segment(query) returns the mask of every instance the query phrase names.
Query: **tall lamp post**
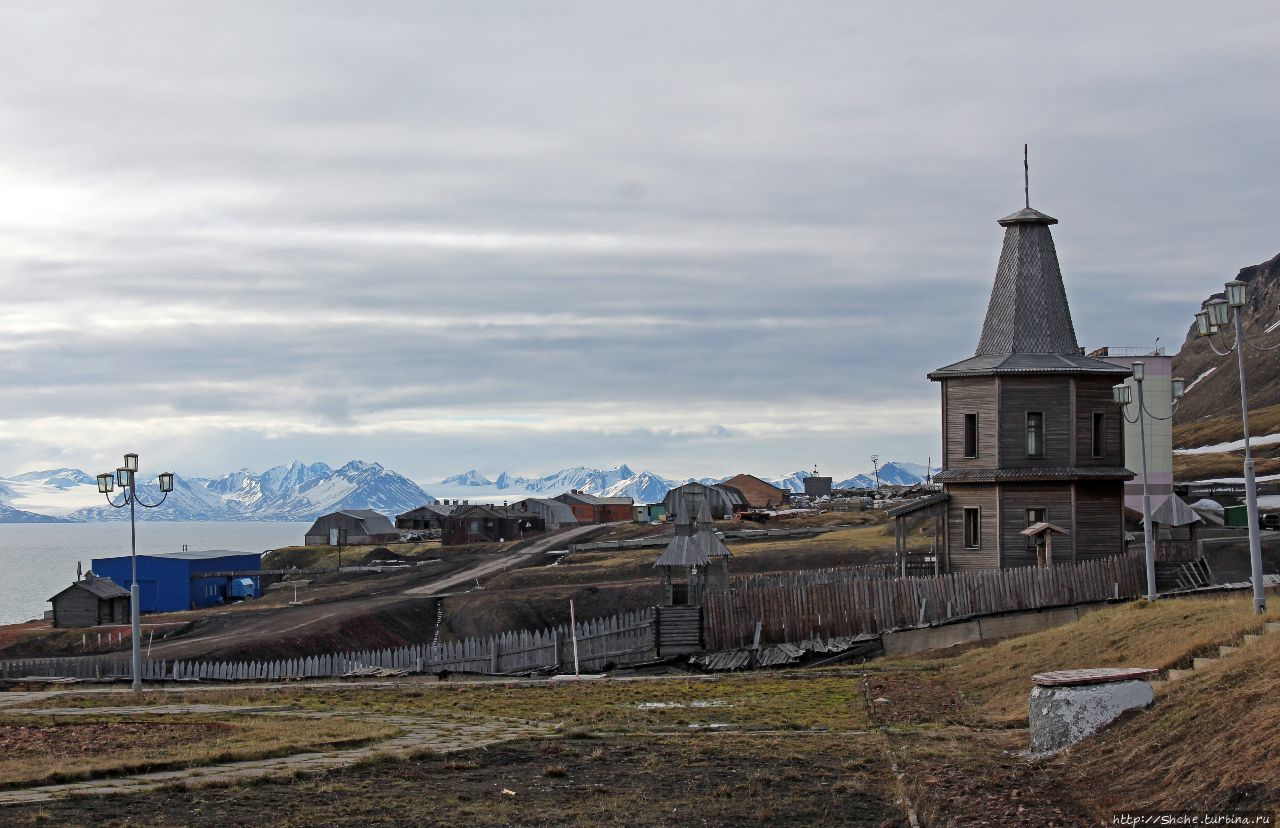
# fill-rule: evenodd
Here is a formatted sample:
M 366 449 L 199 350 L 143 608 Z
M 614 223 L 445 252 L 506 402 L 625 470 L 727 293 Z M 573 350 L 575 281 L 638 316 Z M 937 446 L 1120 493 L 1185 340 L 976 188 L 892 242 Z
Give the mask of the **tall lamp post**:
M 1244 465 L 1246 504 L 1247 509 L 1253 598 L 1256 613 L 1266 613 L 1266 602 L 1263 579 L 1254 460 L 1251 453 L 1244 348 L 1248 346 L 1258 351 L 1270 351 L 1280 347 L 1276 345 L 1269 348 L 1258 346 L 1249 341 L 1244 330 L 1242 309 L 1246 300 L 1246 283 L 1233 279 L 1225 284 L 1225 298 L 1214 298 L 1205 303 L 1196 318 L 1198 336 L 1207 339 L 1214 352 L 1220 356 L 1226 356 L 1234 350 L 1237 355 L 1245 454 Z M 1234 320 L 1235 342 L 1224 350 L 1219 350 L 1212 336 Z
M 1156 577 L 1151 501 L 1149 489 L 1145 423 L 1147 418 L 1159 420 L 1168 420 L 1172 418 L 1172 413 L 1167 417 L 1157 417 L 1146 408 L 1144 394 L 1145 362 L 1135 360 L 1132 364 L 1132 376 L 1138 390 L 1138 411 L 1135 420 L 1129 420 L 1127 409 L 1133 403 L 1131 386 L 1123 383 L 1113 386 L 1113 400 L 1121 406 L 1122 416 L 1131 424 L 1136 422 L 1140 425 L 1139 434 L 1141 450 L 1143 505 L 1143 532 L 1148 601 L 1155 601 L 1158 596 Z M 1172 399 L 1174 406 L 1184 392 L 1184 384 L 1182 378 L 1172 378 Z
M 136 489 L 136 473 L 138 469 L 138 455 L 134 453 L 124 454 L 124 465 L 116 469 L 114 474 L 107 472 L 97 475 L 98 488 L 106 497 L 109 504 L 116 508 L 129 507 L 131 530 L 131 561 L 132 569 L 130 593 L 130 610 L 132 626 L 132 690 L 142 691 L 142 676 L 140 602 L 136 556 L 136 504 L 148 508 L 155 508 L 161 505 L 173 489 L 174 474 L 168 471 L 157 476 L 162 497 L 157 503 L 147 503 L 138 496 Z M 117 483 L 123 491 L 123 500 L 117 504 L 112 498 L 112 493 Z

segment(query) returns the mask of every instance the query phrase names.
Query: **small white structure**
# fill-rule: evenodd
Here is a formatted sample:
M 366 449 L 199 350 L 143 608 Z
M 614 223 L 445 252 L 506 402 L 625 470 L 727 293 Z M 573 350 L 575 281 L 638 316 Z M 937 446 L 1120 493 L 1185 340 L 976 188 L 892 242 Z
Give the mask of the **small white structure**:
M 1053 753 L 1082 740 L 1109 724 L 1127 710 L 1148 707 L 1154 701 L 1154 692 L 1147 679 L 1158 671 L 1148 668 L 1096 668 L 1080 670 L 1063 670 L 1032 676 L 1035 683 L 1030 699 L 1030 721 L 1031 751 L 1035 754 Z

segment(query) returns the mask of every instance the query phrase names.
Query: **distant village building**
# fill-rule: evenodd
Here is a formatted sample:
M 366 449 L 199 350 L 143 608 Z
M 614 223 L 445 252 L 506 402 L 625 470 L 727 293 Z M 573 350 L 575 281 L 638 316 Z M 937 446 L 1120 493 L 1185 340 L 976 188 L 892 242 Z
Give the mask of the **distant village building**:
M 710 485 L 697 482 L 689 482 L 669 490 L 663 501 L 663 505 L 668 515 L 679 515 L 686 499 L 692 499 L 695 505 L 693 514 L 697 513 L 698 504 L 705 504 L 713 519 L 722 519 L 751 508 L 745 495 L 734 487 L 722 484 Z
M 1022 534 L 1036 523 L 1049 523 L 1063 532 L 1052 537 L 1054 563 L 1100 558 L 1124 552 L 1123 483 L 1134 475 L 1124 467 L 1122 413 L 1113 401 L 1112 386 L 1131 374 L 1129 369 L 1084 356 L 1077 342 L 1051 232 L 1056 219 L 1027 207 L 999 220 L 1006 233 L 989 305 L 975 356 L 928 374 L 942 385 L 943 469 L 934 479 L 945 487 L 941 570 L 958 571 L 1037 564 L 1037 539 Z
M 831 495 L 833 490 L 833 482 L 831 477 L 819 476 L 815 473 L 814 475 L 807 477 L 803 480 L 804 494 L 808 497 L 813 498 L 817 498 Z
M 551 531 L 576 525 L 580 522 L 569 504 L 550 498 L 528 498 L 512 504 L 514 508 L 536 515 L 540 518 L 546 530 Z
M 735 489 L 745 498 L 748 506 L 757 509 L 778 509 L 786 502 L 790 495 L 790 491 L 773 485 L 753 475 L 743 473 L 724 481 L 721 485 Z
M 543 518 L 531 512 L 508 506 L 471 505 L 462 507 L 449 516 L 445 523 L 442 538 L 442 545 L 454 545 L 519 540 L 527 534 L 544 531 Z
M 424 505 L 396 516 L 395 527 L 400 530 L 415 531 L 442 531 L 447 517 L 458 507 L 445 503 L 434 503 Z
M 107 578 L 98 577 L 90 570 L 85 576 L 49 599 L 53 606 L 52 626 L 60 628 L 129 623 L 131 619 L 129 613 L 130 592 Z
M 579 490 L 573 490 L 557 496 L 553 499 L 570 506 L 579 523 L 631 522 L 634 517 L 633 509 L 634 501 L 629 497 L 604 497 L 587 494 Z
M 231 550 L 190 550 L 166 553 L 137 555 L 137 573 L 140 595 L 140 613 L 181 611 L 219 605 L 233 598 L 261 595 L 261 553 L 248 553 Z M 109 578 L 126 591 L 132 584 L 132 562 L 129 555 L 92 559 L 91 569 L 100 579 Z M 246 593 L 245 584 L 235 582 L 246 577 L 251 581 Z
M 346 545 L 367 545 L 393 542 L 399 540 L 400 536 L 399 532 L 387 517 L 375 511 L 374 510 L 344 510 L 331 513 L 319 517 L 305 535 L 305 546 L 331 544 L 332 530 L 337 530 L 340 543 Z

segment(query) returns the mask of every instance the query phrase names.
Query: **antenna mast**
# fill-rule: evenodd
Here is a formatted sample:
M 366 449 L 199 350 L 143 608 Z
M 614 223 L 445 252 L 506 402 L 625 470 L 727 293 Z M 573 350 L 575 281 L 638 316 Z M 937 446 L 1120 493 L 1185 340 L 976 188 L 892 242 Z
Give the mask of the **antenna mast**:
M 1028 151 L 1028 145 L 1024 142 L 1024 187 L 1025 205 L 1029 210 L 1029 174 Z

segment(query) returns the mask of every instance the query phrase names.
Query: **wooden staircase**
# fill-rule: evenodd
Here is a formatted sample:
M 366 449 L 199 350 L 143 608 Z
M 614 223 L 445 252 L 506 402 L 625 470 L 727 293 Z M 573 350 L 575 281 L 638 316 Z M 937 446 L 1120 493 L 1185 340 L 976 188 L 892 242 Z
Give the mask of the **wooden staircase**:
M 1163 593 L 1210 586 L 1215 582 L 1206 558 L 1200 558 L 1193 561 L 1155 561 L 1157 592 Z
M 655 648 L 659 657 L 663 657 L 700 652 L 704 649 L 702 606 L 666 606 L 657 608 L 655 623 Z

